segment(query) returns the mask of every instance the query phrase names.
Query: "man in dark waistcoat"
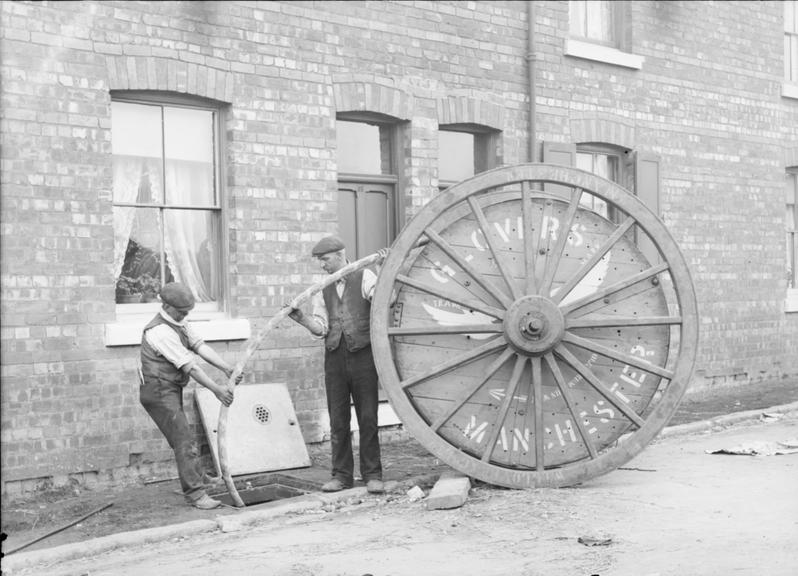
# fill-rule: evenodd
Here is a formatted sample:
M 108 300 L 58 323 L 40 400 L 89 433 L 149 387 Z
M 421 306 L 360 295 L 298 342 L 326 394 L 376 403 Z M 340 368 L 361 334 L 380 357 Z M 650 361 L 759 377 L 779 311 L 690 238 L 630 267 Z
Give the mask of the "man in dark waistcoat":
M 370 344 L 370 320 L 371 300 L 376 282 L 376 275 L 371 270 L 361 269 L 325 289 L 314 298 L 310 316 L 297 309 L 288 315 L 318 338 L 325 338 L 325 384 L 331 431 L 332 479 L 322 486 L 322 490 L 332 492 L 352 487 L 354 462 L 351 438 L 351 415 L 350 402 L 354 406 L 359 428 L 359 452 L 360 472 L 369 493 L 384 493 L 378 431 L 378 379 Z M 312 255 L 319 259 L 321 267 L 329 274 L 335 273 L 347 264 L 344 242 L 336 236 L 328 236 L 318 242 L 312 250 Z
M 198 448 L 183 410 L 183 390 L 191 378 L 212 391 L 226 407 L 233 402 L 233 392 L 224 384 L 218 384 L 208 376 L 199 364 L 200 357 L 220 370 L 229 378 L 235 369 L 228 364 L 194 332 L 185 319 L 195 304 L 195 298 L 187 285 L 172 282 L 163 286 L 160 293 L 163 308 L 144 328 L 141 345 L 140 388 L 140 402 L 166 438 L 174 453 L 184 497 L 189 504 L 201 509 L 212 509 L 222 504 L 217 500 L 210 498 L 206 491 L 207 476 L 203 470 Z M 242 379 L 240 375 L 235 384 Z

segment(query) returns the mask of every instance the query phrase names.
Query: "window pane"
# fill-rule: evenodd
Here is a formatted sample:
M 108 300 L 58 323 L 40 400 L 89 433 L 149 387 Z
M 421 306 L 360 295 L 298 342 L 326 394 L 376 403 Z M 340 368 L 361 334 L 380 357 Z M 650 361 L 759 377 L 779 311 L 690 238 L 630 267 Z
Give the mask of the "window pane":
M 569 2 L 570 15 L 569 13 L 569 21 L 570 33 L 575 36 L 583 37 L 586 36 L 586 2 L 583 0 L 573 0 Z
M 218 232 L 218 213 L 209 211 L 193 210 L 164 210 L 164 243 L 167 266 L 175 281 L 184 283 L 191 287 L 198 302 L 214 301 L 218 299 L 220 287 L 220 248 L 217 244 L 219 236 Z
M 118 203 L 131 203 L 160 204 L 162 200 L 162 164 L 160 159 L 131 156 L 119 156 L 113 155 L 113 202 Z
M 618 182 L 618 157 L 611 155 L 594 152 L 585 152 L 584 151 L 576 153 L 576 164 L 577 168 L 590 172 L 614 182 Z M 605 201 L 588 193 L 584 193 L 580 200 L 580 204 L 589 208 L 605 217 L 610 218 L 608 207 Z
M 474 135 L 469 133 L 449 131 L 439 131 L 439 181 L 458 181 L 466 179 L 475 174 L 474 159 Z
M 357 256 L 361 257 L 370 254 L 390 245 L 392 241 L 392 196 L 388 190 L 365 190 L 366 219 L 365 217 L 365 242 L 364 253 Z
M 569 1 L 569 31 L 571 35 L 613 45 L 615 41 L 614 18 L 614 3 L 604 0 L 589 0 L 585 1 Z
M 173 205 L 210 206 L 217 205 L 215 192 L 213 164 L 214 156 L 213 122 L 214 116 L 211 111 L 176 108 L 164 108 L 164 123 L 166 162 L 166 202 Z
M 588 153 L 577 152 L 576 157 L 576 167 L 579 169 L 590 172 L 593 172 L 593 155 Z
M 594 172 L 598 175 L 612 181 L 617 181 L 617 157 L 604 154 L 595 154 L 595 167 Z
M 380 131 L 378 126 L 357 122 L 339 121 L 336 124 L 338 171 L 345 173 L 376 174 L 382 174 Z
M 113 102 L 111 107 L 113 170 L 114 168 L 113 197 L 114 202 L 130 203 L 137 202 L 147 203 L 161 202 L 162 172 L 161 111 L 160 107 L 119 102 Z
M 116 236 L 118 241 L 114 243 L 123 247 L 125 253 L 121 259 L 121 270 L 117 273 L 116 296 L 116 303 L 126 303 L 156 301 L 161 284 L 161 249 L 159 217 L 157 209 L 126 207 L 113 207 Z
M 112 154 L 117 155 L 125 155 L 160 158 L 162 149 L 161 140 L 161 109 L 157 106 L 144 105 L 121 102 L 113 102 L 111 106 L 112 132 Z
M 586 36 L 591 39 L 609 42 L 613 40 L 612 3 L 604 0 L 587 0 L 587 31 Z

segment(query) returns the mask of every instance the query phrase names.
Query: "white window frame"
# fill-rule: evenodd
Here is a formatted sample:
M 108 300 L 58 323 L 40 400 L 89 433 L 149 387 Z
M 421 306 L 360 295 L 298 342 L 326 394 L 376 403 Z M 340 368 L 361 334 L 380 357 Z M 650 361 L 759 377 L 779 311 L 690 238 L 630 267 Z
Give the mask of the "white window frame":
M 629 2 L 611 2 L 610 6 L 612 10 L 613 42 L 609 44 L 599 39 L 593 39 L 580 35 L 570 35 L 566 38 L 564 52 L 566 56 L 600 62 L 631 69 L 641 69 L 645 61 L 645 57 L 632 53 L 629 49 L 627 37 L 628 28 L 631 17 L 631 7 Z M 569 31 L 570 29 L 570 20 L 573 16 L 573 2 L 569 0 Z
M 150 92 L 127 91 L 111 95 L 113 101 L 213 110 L 215 114 L 215 146 L 214 159 L 215 185 L 219 196 L 220 226 L 220 248 L 221 270 L 228 269 L 226 262 L 228 247 L 225 204 L 225 196 L 222 159 L 223 155 L 223 110 L 219 104 L 204 99 L 178 96 L 161 92 Z M 202 338 L 209 341 L 218 341 L 248 339 L 252 335 L 249 320 L 231 318 L 229 314 L 229 277 L 223 276 L 221 280 L 221 292 L 219 300 L 211 303 L 198 303 L 187 320 Z M 143 329 L 161 308 L 161 302 L 151 302 L 136 304 L 116 304 L 116 321 L 105 325 L 105 344 L 110 347 L 117 346 L 140 345 Z

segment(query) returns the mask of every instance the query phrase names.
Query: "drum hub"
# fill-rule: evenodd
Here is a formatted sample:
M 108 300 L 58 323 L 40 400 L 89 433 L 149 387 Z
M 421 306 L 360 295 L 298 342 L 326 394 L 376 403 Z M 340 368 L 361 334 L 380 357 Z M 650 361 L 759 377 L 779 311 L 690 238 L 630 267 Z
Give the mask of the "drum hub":
M 543 354 L 551 349 L 561 340 L 565 330 L 565 324 L 563 316 L 558 307 L 548 298 L 537 295 L 529 295 L 517 299 L 507 311 L 504 323 L 506 337 L 513 347 L 522 354 L 534 356 Z

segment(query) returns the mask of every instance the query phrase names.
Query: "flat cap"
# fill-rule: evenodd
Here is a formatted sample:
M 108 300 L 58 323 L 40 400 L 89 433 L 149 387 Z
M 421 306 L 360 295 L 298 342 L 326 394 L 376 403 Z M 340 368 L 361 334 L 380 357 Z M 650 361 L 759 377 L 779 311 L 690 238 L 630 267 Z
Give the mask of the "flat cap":
M 313 248 L 311 253 L 314 257 L 318 257 L 328 253 L 338 251 L 344 249 L 345 247 L 343 240 L 337 236 L 332 235 L 321 239 Z
M 184 284 L 175 282 L 165 284 L 161 289 L 160 294 L 161 301 L 166 304 L 170 305 L 182 311 L 187 311 L 192 309 L 195 304 L 195 298 L 189 287 Z

